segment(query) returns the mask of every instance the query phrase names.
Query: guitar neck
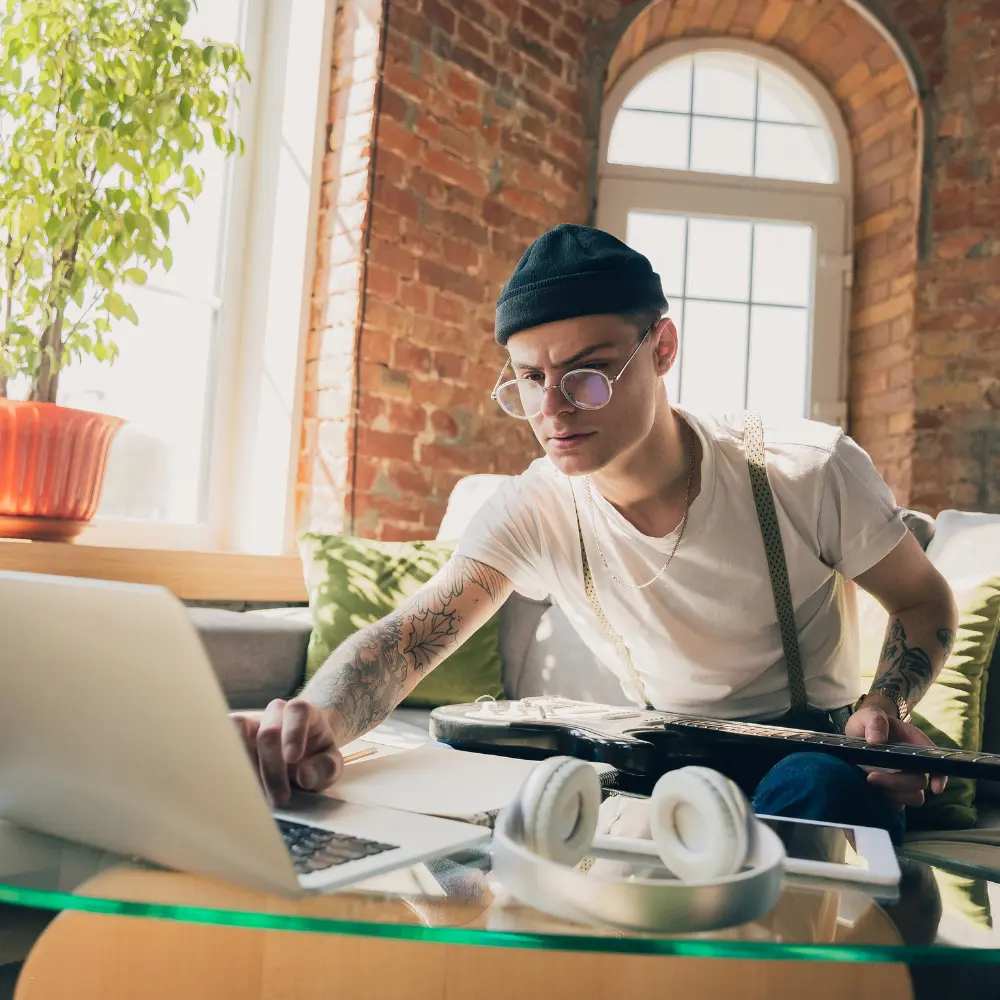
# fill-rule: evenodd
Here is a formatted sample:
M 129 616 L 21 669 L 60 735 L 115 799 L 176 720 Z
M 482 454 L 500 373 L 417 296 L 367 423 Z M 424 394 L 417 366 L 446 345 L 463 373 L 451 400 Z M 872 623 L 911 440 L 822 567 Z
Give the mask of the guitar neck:
M 675 733 L 694 745 L 703 744 L 708 747 L 752 750 L 764 746 L 773 751 L 796 752 L 813 751 L 827 753 L 854 764 L 977 779 L 1000 780 L 1000 755 L 946 748 L 895 743 L 871 744 L 860 738 L 768 725 L 668 715 L 663 725 L 665 731 Z

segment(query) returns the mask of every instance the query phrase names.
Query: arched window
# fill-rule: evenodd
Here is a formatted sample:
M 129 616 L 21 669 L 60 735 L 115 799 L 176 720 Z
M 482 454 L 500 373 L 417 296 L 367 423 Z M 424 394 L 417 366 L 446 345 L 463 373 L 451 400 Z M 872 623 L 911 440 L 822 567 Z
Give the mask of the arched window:
M 751 43 L 703 39 L 672 43 L 646 54 L 624 73 L 606 98 L 602 128 L 597 223 L 649 256 L 660 275 L 681 340 L 680 358 L 667 379 L 669 398 L 685 406 L 730 412 L 748 408 L 774 416 L 803 416 L 844 424 L 846 415 L 846 323 L 850 282 L 850 146 L 835 104 L 817 82 L 782 53 Z

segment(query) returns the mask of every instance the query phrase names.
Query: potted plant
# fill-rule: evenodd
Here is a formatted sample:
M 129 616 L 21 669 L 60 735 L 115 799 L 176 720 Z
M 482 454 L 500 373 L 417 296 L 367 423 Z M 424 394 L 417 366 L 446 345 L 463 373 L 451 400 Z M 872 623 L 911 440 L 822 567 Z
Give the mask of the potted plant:
M 200 194 L 203 174 L 192 160 L 210 142 L 229 155 L 244 148 L 230 125 L 236 85 L 248 77 L 239 47 L 183 37 L 193 0 L 8 0 L 0 12 L 0 537 L 66 539 L 81 531 L 98 507 L 110 443 L 122 422 L 116 417 L 58 406 L 59 371 L 87 355 L 112 364 L 118 351 L 110 337 L 113 320 L 139 321 L 127 298 L 127 285 L 145 283 L 150 267 L 171 267 L 170 225 Z

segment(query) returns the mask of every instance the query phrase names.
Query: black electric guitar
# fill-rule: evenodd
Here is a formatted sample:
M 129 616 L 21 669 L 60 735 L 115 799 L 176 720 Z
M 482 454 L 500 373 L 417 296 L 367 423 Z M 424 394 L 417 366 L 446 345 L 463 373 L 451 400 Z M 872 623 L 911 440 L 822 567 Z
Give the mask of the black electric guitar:
M 538 759 L 563 754 L 610 765 L 619 770 L 619 787 L 645 793 L 664 772 L 693 763 L 712 767 L 751 785 L 765 770 L 789 754 L 806 751 L 827 753 L 854 764 L 977 779 L 1000 780 L 1000 755 L 906 744 L 873 745 L 856 738 L 762 724 L 725 721 L 662 712 L 592 704 L 551 697 L 541 697 L 509 702 L 487 702 L 440 707 L 431 713 L 430 732 L 436 739 L 462 749 Z

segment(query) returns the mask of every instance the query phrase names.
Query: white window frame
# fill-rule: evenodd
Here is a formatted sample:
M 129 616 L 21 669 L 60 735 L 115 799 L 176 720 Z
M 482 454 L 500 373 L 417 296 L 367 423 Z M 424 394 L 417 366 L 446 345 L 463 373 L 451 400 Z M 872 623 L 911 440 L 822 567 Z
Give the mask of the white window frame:
M 821 83 L 784 52 L 744 39 L 682 39 L 655 47 L 629 66 L 609 91 L 603 103 L 599 144 L 596 225 L 625 241 L 628 216 L 631 211 L 807 224 L 816 232 L 816 271 L 810 343 L 809 417 L 847 427 L 848 341 L 852 276 L 853 166 L 849 134 L 834 100 Z M 743 54 L 771 64 L 792 76 L 817 102 L 833 139 L 838 166 L 838 181 L 827 184 L 609 163 L 608 150 L 612 127 L 627 98 L 636 85 L 662 65 L 677 58 L 712 52 Z
M 205 522 L 199 525 L 96 519 L 81 537 L 82 544 L 137 548 L 246 552 L 268 556 L 295 553 L 295 492 L 303 413 L 305 354 L 318 233 L 320 194 L 328 112 L 335 0 L 249 0 L 243 44 L 252 84 L 241 89 L 237 128 L 246 145 L 245 156 L 229 158 L 226 168 L 233 171 L 230 203 L 226 208 L 226 269 L 212 379 L 212 428 L 205 481 Z

